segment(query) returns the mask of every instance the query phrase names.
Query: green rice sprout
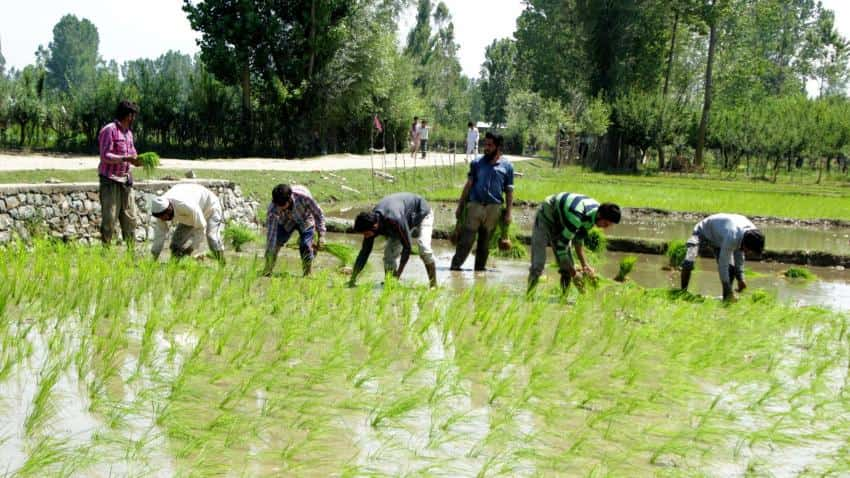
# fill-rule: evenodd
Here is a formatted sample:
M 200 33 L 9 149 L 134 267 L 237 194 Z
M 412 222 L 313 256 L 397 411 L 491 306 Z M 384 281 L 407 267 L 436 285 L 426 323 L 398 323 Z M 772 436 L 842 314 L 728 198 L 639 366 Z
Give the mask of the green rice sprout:
M 234 222 L 228 222 L 224 231 L 224 238 L 233 248 L 237 252 L 241 252 L 244 245 L 258 240 L 258 236 L 256 232 L 246 225 Z
M 607 248 L 607 238 L 604 233 L 600 228 L 594 227 L 588 232 L 587 236 L 584 240 L 584 246 L 590 251 L 597 254 L 604 252 Z
M 491 237 L 489 247 L 492 254 L 498 257 L 517 259 L 523 259 L 528 257 L 528 250 L 521 242 L 519 238 L 519 230 L 513 223 L 509 224 L 505 224 L 501 218 L 496 231 Z M 500 246 L 500 242 L 506 239 L 510 242 L 510 248 L 504 249 Z
M 338 243 L 326 243 L 322 249 L 338 259 L 343 267 L 352 265 L 356 256 L 355 250 L 351 246 Z
M 619 270 L 617 275 L 614 280 L 620 282 L 625 282 L 627 278 L 628 274 L 632 272 L 638 260 L 636 256 L 627 256 L 622 258 L 619 264 Z
M 803 267 L 798 267 L 792 266 L 787 269 L 783 274 L 787 278 L 792 279 L 813 280 L 817 279 L 817 275 L 812 272 L 808 269 Z
M 158 168 L 160 165 L 160 157 L 157 153 L 153 152 L 146 152 L 138 155 L 137 158 L 141 164 L 146 176 L 150 178 L 157 167 Z
M 667 247 L 666 254 L 668 260 L 669 268 L 676 269 L 680 268 L 687 254 L 687 246 L 685 241 L 681 240 L 674 240 L 669 243 Z

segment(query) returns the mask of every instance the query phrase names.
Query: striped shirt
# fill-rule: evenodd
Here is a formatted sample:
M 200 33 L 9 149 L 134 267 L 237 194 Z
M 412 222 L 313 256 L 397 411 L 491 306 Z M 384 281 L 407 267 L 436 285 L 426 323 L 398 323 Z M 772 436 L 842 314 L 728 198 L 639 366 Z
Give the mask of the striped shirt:
M 573 239 L 584 240 L 589 232 L 595 225 L 599 204 L 596 200 L 579 194 L 562 192 L 548 197 L 541 206 L 541 211 L 544 221 L 556 232 L 557 238 L 554 245 L 555 251 L 559 257 L 569 253 L 569 245 Z
M 326 227 L 324 213 L 307 188 L 299 185 L 291 185 L 293 205 L 285 211 L 280 211 L 273 202 L 269 204 L 267 218 L 267 251 L 273 251 L 277 246 L 277 233 L 279 226 L 288 231 L 296 229 L 303 231 L 314 226 L 322 234 L 326 234 Z
M 128 130 L 123 132 L 117 120 L 106 125 L 100 130 L 98 138 L 100 155 L 101 160 L 98 167 L 98 174 L 106 178 L 114 177 L 131 179 L 130 164 L 125 162 L 117 164 L 107 164 L 106 160 L 119 161 L 126 156 L 132 156 L 137 154 L 134 144 L 132 131 Z

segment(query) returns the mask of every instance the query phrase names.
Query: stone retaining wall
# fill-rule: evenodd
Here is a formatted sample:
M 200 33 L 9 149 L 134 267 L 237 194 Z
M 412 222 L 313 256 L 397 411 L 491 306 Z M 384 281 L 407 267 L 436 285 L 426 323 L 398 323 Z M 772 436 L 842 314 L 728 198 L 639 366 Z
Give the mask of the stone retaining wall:
M 46 235 L 68 241 L 79 241 L 87 243 L 98 242 L 100 237 L 101 206 L 99 202 L 99 183 L 85 183 L 35 184 L 0 184 L 0 243 L 8 242 L 16 237 L 27 239 L 34 235 Z M 258 204 L 243 197 L 239 186 L 230 181 L 218 180 L 185 180 L 181 181 L 148 181 L 136 183 L 134 187 L 139 223 L 135 232 L 136 240 L 143 241 L 152 237 L 151 216 L 149 210 L 149 199 L 152 194 L 161 194 L 174 185 L 181 182 L 193 182 L 203 185 L 217 194 L 222 203 L 225 220 L 251 225 L 255 225 Z

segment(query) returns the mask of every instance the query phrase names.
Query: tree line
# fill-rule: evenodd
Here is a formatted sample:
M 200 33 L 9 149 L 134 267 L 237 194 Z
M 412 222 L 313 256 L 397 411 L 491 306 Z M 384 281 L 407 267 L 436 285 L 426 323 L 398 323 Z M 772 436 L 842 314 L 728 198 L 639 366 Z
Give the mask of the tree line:
M 363 153 L 372 145 L 403 150 L 413 115 L 427 118 L 433 127 L 432 143 L 462 143 L 467 121 L 484 121 L 505 133 L 514 152 L 553 151 L 559 138 L 570 146 L 568 159 L 601 169 L 698 169 L 711 165 L 766 176 L 801 165 L 826 165 L 847 155 L 850 144 L 850 118 L 847 114 L 848 44 L 836 31 L 834 13 L 813 0 L 527 0 L 512 38 L 498 39 L 488 45 L 478 78 L 467 78 L 461 70 L 452 14 L 444 3 L 427 0 L 186 0 L 183 7 L 193 28 L 202 33 L 196 58 L 171 51 L 155 59 L 139 59 L 119 65 L 100 59 L 97 28 L 87 20 L 65 15 L 54 28 L 52 42 L 37 51 L 34 64 L 6 72 L 0 55 L 0 144 L 74 151 L 92 151 L 98 128 L 109 119 L 118 98 L 131 98 L 143 108 L 135 129 L 141 148 L 191 157 L 248 154 L 290 156 L 346 151 Z M 399 39 L 398 16 L 410 5 L 416 9 L 416 22 L 405 39 Z M 386 131 L 375 134 L 373 116 L 378 115 Z

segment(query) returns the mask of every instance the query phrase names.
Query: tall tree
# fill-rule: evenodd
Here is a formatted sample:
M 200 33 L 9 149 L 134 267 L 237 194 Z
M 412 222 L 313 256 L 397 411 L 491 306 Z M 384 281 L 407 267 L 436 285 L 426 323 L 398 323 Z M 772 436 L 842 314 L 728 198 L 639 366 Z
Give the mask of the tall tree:
M 506 38 L 493 41 L 485 50 L 485 59 L 481 68 L 481 81 L 480 85 L 485 119 L 495 125 L 505 124 L 507 117 L 506 105 L 511 88 L 514 72 L 514 65 L 516 54 L 516 45 L 514 41 Z
M 714 62 L 718 39 L 718 23 L 728 3 L 723 0 L 705 0 L 703 15 L 709 28 L 709 33 L 708 54 L 706 63 L 704 87 L 704 98 L 702 112 L 697 134 L 697 141 L 694 160 L 695 164 L 702 165 L 706 134 L 710 116 L 710 111 L 712 103 L 713 87 L 712 83 Z
M 46 64 L 47 72 L 47 85 L 63 92 L 67 92 L 74 88 L 86 85 L 93 81 L 98 61 L 98 54 L 99 38 L 97 30 L 93 23 L 84 18 L 80 20 L 75 15 L 64 15 L 53 29 L 53 40 L 48 46 L 49 54 Z

